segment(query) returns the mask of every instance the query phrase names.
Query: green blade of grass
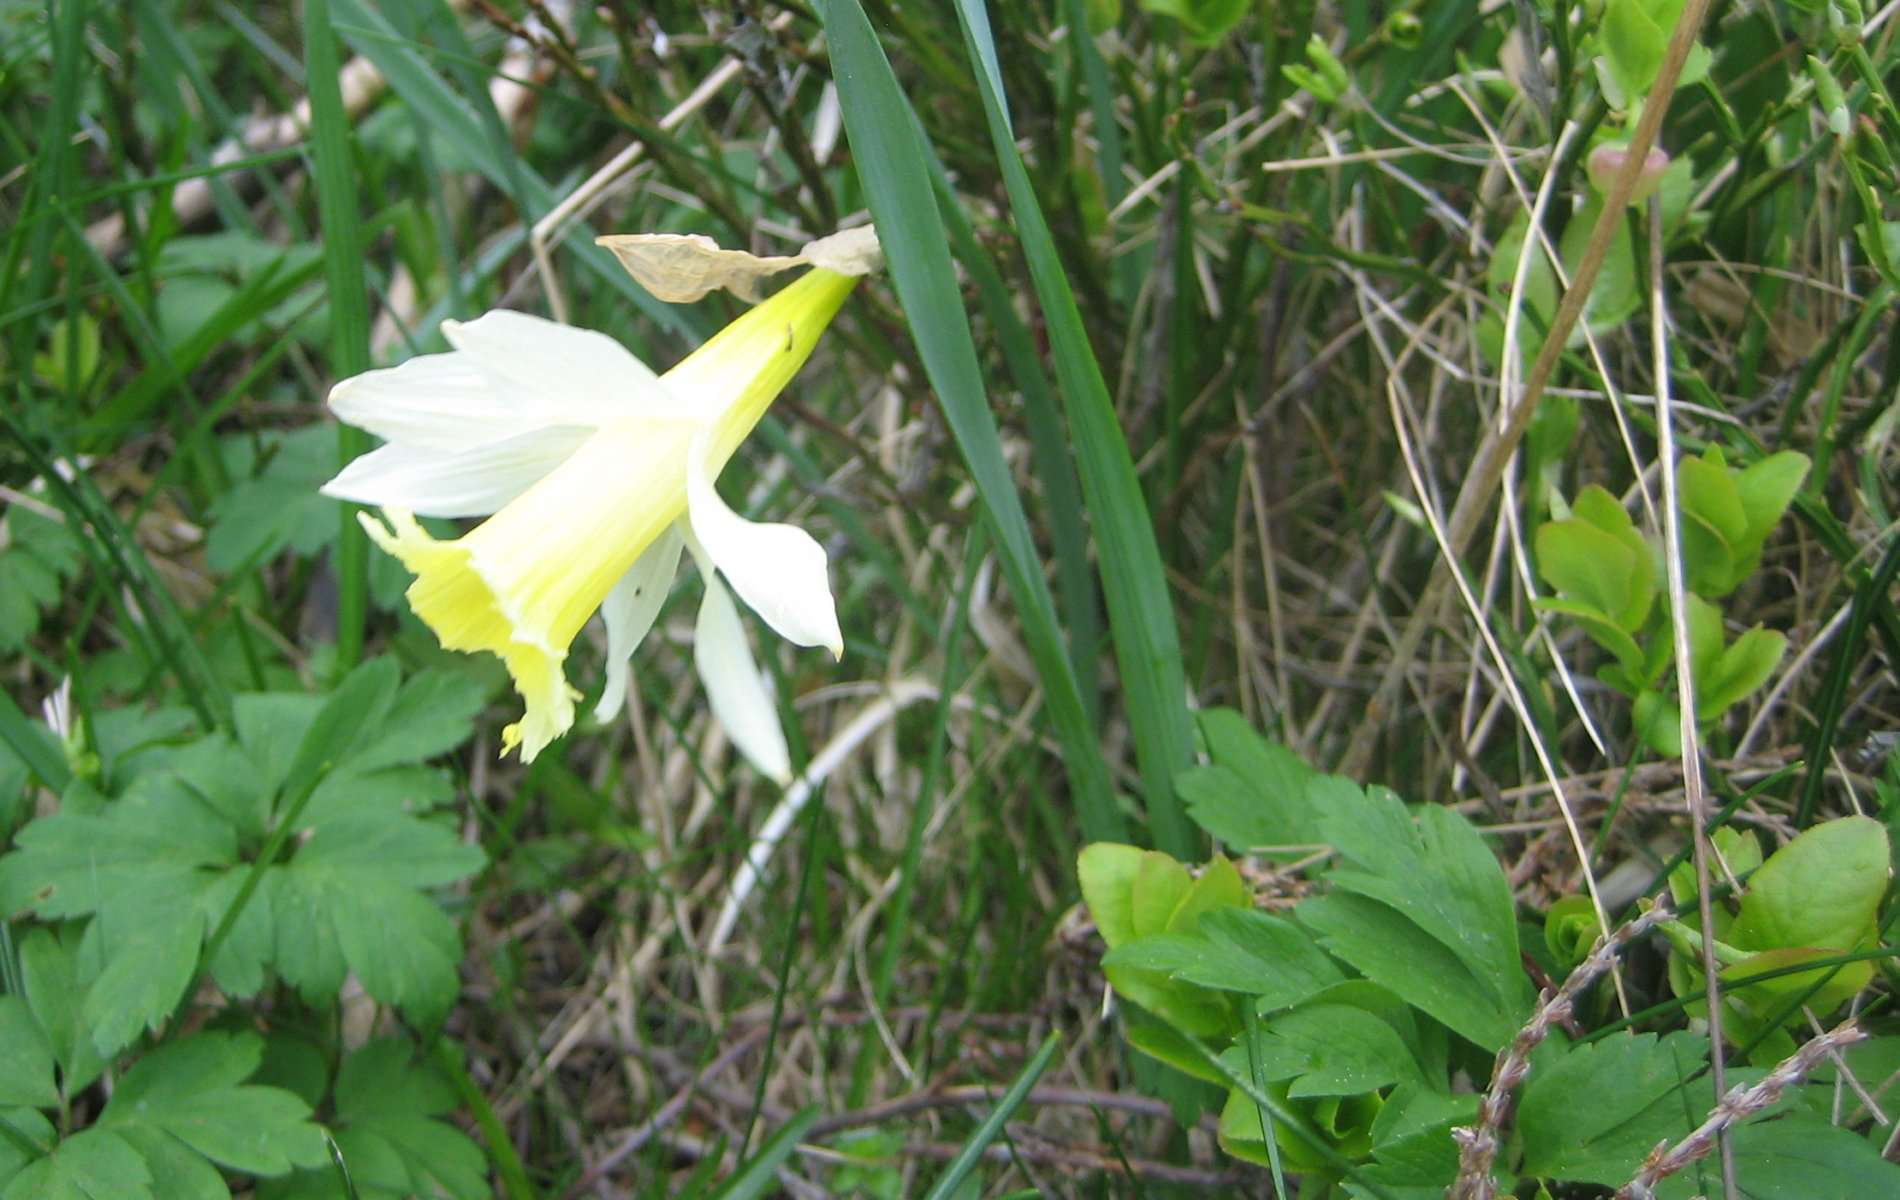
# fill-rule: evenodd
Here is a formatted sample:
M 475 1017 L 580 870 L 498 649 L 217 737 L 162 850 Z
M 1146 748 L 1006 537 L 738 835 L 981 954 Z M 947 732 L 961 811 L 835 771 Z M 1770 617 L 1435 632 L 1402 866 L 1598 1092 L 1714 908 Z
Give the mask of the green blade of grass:
M 1003 455 L 997 423 L 990 408 L 930 180 L 928 157 L 909 114 L 909 106 L 858 0 L 829 0 L 820 6 L 847 133 L 860 176 L 889 264 L 891 276 L 926 370 L 971 475 L 1006 578 L 1019 610 L 1025 641 L 1044 688 L 1045 702 L 1060 742 L 1084 833 L 1091 840 L 1126 840 L 1125 825 L 1116 805 L 1108 765 L 1082 702 L 1020 498 Z
M 1003 445 L 977 363 L 977 354 L 929 180 L 929 159 L 908 116 L 908 104 L 858 0 L 827 0 L 822 12 L 846 131 L 906 320 L 982 503 L 982 511 L 1022 620 L 1022 633 L 1041 682 L 1085 835 L 1096 841 L 1123 841 L 1126 836 L 1104 756 L 1075 680 L 1020 497 L 1003 456 Z
M 776 1194 L 776 1172 L 821 1114 L 816 1105 L 800 1110 L 765 1141 L 756 1153 L 713 1193 L 709 1200 L 749 1200 L 765 1194 Z
M 345 379 L 369 370 L 367 286 L 363 267 L 360 223 L 356 205 L 356 186 L 349 142 L 349 120 L 339 88 L 340 63 L 328 0 L 305 0 L 305 60 L 312 119 L 310 133 L 314 160 L 320 233 L 329 298 L 332 378 Z M 337 597 L 337 670 L 346 672 L 361 656 L 368 597 L 367 539 L 356 520 L 356 506 L 344 504 L 336 553 Z M 337 424 L 339 465 L 345 465 L 369 449 L 367 434 L 349 425 Z
M 1003 1130 L 1005 1124 L 1024 1100 L 1035 1083 L 1053 1060 L 1062 1043 L 1060 1032 L 1051 1032 L 1036 1053 L 979 1126 L 966 1141 L 944 1172 L 936 1181 L 927 1195 L 925 1200 L 945 1200 L 955 1194 L 988 1147 Z
M 1014 294 L 980 245 L 966 216 L 955 203 L 954 192 L 939 160 L 929 160 L 953 249 L 976 288 L 978 300 L 991 321 L 999 349 L 1022 396 L 1025 424 L 1056 560 L 1055 585 L 1060 613 L 1066 622 L 1072 667 L 1086 714 L 1091 722 L 1099 720 L 1098 671 L 1100 620 L 1081 494 L 1072 456 L 1050 383 L 1038 359 L 1033 335 L 1016 310 Z
M 1192 760 L 1192 741 L 1179 639 L 1158 546 L 1133 461 L 1047 224 L 1011 129 L 986 12 L 979 0 L 958 0 L 957 9 L 1016 225 L 1045 321 L 1059 384 L 1076 447 L 1084 493 L 1095 532 L 1109 623 L 1142 778 L 1150 830 L 1158 847 L 1179 858 L 1195 858 L 1199 840 L 1173 793 L 1173 776 Z
M 0 737 L 43 787 L 56 793 L 63 792 L 71 778 L 70 767 L 46 731 L 30 719 L 5 691 L 0 691 Z

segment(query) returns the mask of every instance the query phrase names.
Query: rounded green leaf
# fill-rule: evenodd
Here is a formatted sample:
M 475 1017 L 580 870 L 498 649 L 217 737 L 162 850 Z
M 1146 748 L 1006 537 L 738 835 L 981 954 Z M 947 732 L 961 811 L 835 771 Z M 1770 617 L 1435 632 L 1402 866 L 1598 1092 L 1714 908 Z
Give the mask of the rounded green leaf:
M 1854 950 L 1872 935 L 1876 913 L 1890 875 L 1890 846 L 1884 825 L 1868 816 L 1852 816 L 1814 826 L 1771 855 L 1751 879 L 1727 942 L 1742 949 L 1760 951 L 1789 948 Z

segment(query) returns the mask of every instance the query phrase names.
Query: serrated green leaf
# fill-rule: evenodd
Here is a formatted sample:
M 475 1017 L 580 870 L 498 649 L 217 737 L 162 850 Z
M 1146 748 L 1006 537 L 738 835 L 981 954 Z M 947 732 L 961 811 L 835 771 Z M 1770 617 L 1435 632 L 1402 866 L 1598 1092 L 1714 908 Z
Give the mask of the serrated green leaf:
M 397 1039 L 378 1039 L 349 1055 L 339 1071 L 334 1095 L 338 1129 L 336 1139 L 360 1194 L 365 1197 L 447 1196 L 453 1200 L 488 1200 L 493 1195 L 482 1150 L 453 1125 L 430 1118 L 456 1107 L 454 1090 L 432 1065 L 417 1060 L 413 1045 Z M 333 1172 L 323 1168 L 298 1174 L 287 1184 L 269 1185 L 259 1193 L 277 1200 L 332 1199 L 339 1195 Z
M 70 1095 L 75 1095 L 96 1080 L 105 1066 L 80 1018 L 81 991 L 75 963 L 76 950 L 44 927 L 28 930 L 18 947 L 24 996 L 46 1038 L 60 1069 L 62 1088 Z
M 178 1007 L 197 967 L 206 924 L 192 891 L 174 897 L 168 907 L 142 909 L 116 902 L 90 923 L 79 947 L 82 961 L 101 964 L 80 1008 L 82 1022 L 90 1028 L 94 1046 L 102 1056 L 110 1058 L 147 1030 L 157 1031 Z
M 1314 945 L 1307 934 L 1289 921 L 1253 909 L 1231 908 L 1206 913 L 1192 930 L 1166 933 L 1129 942 L 1105 956 L 1104 965 L 1123 963 L 1166 974 L 1173 979 L 1217 990 L 1240 992 L 1258 998 L 1265 1009 L 1286 1008 L 1301 1002 L 1345 978 L 1336 966 Z
M 349 891 L 333 887 L 328 894 L 342 954 L 371 997 L 401 1009 L 416 1025 L 433 1029 L 447 1013 L 458 994 L 462 944 L 456 927 L 432 900 L 401 885 L 389 884 Z
M 24 1168 L 0 1195 L 0 1200 L 161 1200 L 153 1190 L 154 1181 L 145 1161 L 127 1141 L 108 1130 L 86 1129 L 63 1140 L 51 1155 Z
M 367 731 L 376 730 L 386 716 L 394 700 L 400 681 L 400 670 L 393 657 L 378 657 L 356 667 L 332 691 L 303 735 L 286 774 L 286 787 L 293 791 L 306 785 L 314 786 L 321 777 L 345 761 Z
M 54 1076 L 55 1059 L 52 1045 L 24 999 L 18 996 L 0 994 L 0 1105 L 45 1108 L 57 1107 L 60 1099 Z
M 136 790 L 113 804 L 107 816 L 60 812 L 31 823 L 15 837 L 16 850 L 0 859 L 0 907 L 10 912 L 31 908 L 48 919 L 93 914 L 109 901 L 135 912 L 167 906 L 176 896 L 194 892 L 204 870 L 233 863 L 237 849 L 231 828 L 207 809 L 169 793 Z
M 248 900 L 212 959 L 207 966 L 220 989 L 232 996 L 247 997 L 256 995 L 265 985 L 273 954 L 275 923 L 271 912 L 271 890 L 260 887 Z M 213 929 L 237 899 L 244 883 L 245 873 L 233 870 L 209 882 L 199 894 L 199 906 L 207 930 Z
M 220 1171 L 201 1155 L 169 1135 L 151 1128 L 121 1127 L 113 1131 L 138 1153 L 156 1181 L 162 1181 L 162 1200 L 231 1200 L 231 1192 Z
M 387 713 L 380 718 L 381 731 L 372 732 L 361 747 L 350 756 L 352 769 L 365 772 L 385 767 L 418 763 L 445 753 L 465 743 L 473 732 L 473 721 L 486 702 L 484 684 L 467 673 L 440 669 L 420 672 L 403 684 Z
M 1316 932 L 1327 951 L 1480 1047 L 1494 1051 L 1513 1036 L 1528 1011 L 1528 1001 L 1506 1003 L 1496 994 L 1499 985 L 1510 989 L 1521 976 L 1521 966 L 1496 981 L 1475 976 L 1458 955 L 1405 916 L 1380 902 L 1343 891 L 1302 901 L 1296 912 L 1300 922 Z
M 330 822 L 313 832 L 299 849 L 291 865 L 302 871 L 317 871 L 344 884 L 358 882 L 365 886 L 395 882 L 412 889 L 442 886 L 464 878 L 482 867 L 486 859 L 480 848 L 463 841 L 452 829 L 423 820 L 388 812 L 380 817 L 358 816 Z
M 35 1108 L 0 1106 L 0 1125 L 7 1127 L 0 1131 L 0 1198 L 7 1194 L 5 1188 L 19 1173 L 53 1147 L 59 1135 L 44 1115 Z
M 19 503 L 8 507 L 0 524 L 0 575 L 8 584 L 0 589 L 0 651 L 18 650 L 36 633 L 43 613 L 59 601 L 66 583 L 78 573 L 85 555 L 77 537 L 66 528 L 65 524 Z
M 327 1160 L 319 1128 L 309 1120 L 310 1109 L 299 1097 L 280 1089 L 242 1084 L 260 1065 L 264 1042 L 254 1034 L 206 1032 L 165 1044 L 142 1057 L 122 1078 L 99 1122 L 101 1128 L 146 1129 L 170 1135 L 204 1156 L 234 1170 L 257 1175 L 281 1175 L 298 1166 L 314 1166 Z
M 1361 790 L 1347 780 L 1321 774 L 1284 747 L 1259 735 L 1237 711 L 1213 708 L 1199 715 L 1199 729 L 1213 764 L 1189 769 L 1176 778 L 1176 787 L 1195 822 L 1234 849 L 1312 846 L 1321 842 L 1320 820 L 1328 810 L 1356 799 Z
M 1497 1013 L 1514 1023 L 1528 1014 L 1532 996 L 1522 969 L 1514 905 L 1509 885 L 1497 860 L 1467 819 L 1447 808 L 1426 805 L 1412 818 L 1395 795 L 1374 792 L 1361 805 L 1334 813 L 1324 825 L 1330 842 L 1338 849 L 1344 864 L 1327 875 L 1334 888 L 1381 902 L 1451 950 L 1475 978 L 1483 982 Z
M 1417 1063 L 1393 1027 L 1365 1009 L 1344 1005 L 1318 1003 L 1305 1005 L 1268 1022 L 1255 1049 L 1261 1076 L 1270 1082 L 1289 1081 L 1288 1099 L 1362 1094 L 1406 1082 L 1425 1085 Z M 1224 1056 L 1237 1073 L 1252 1070 L 1247 1046 L 1231 1047 Z
M 1518 1106 L 1517 1127 L 1524 1146 L 1523 1175 L 1619 1185 L 1634 1174 L 1644 1155 L 1661 1139 L 1682 1135 L 1706 1110 L 1706 1104 L 1681 1094 L 1686 1083 L 1707 1062 L 1707 1039 L 1684 1031 L 1661 1037 L 1652 1034 L 1612 1036 L 1593 1043 L 1573 1046 L 1555 1036 L 1536 1052 Z
M 334 504 L 316 490 L 336 471 L 336 434 L 332 427 L 320 423 L 290 433 L 266 435 L 267 454 L 260 456 L 261 468 L 254 478 L 240 480 L 214 502 L 206 542 L 206 560 L 214 570 L 229 574 L 251 564 L 270 560 L 287 547 L 305 555 L 316 552 L 336 534 Z

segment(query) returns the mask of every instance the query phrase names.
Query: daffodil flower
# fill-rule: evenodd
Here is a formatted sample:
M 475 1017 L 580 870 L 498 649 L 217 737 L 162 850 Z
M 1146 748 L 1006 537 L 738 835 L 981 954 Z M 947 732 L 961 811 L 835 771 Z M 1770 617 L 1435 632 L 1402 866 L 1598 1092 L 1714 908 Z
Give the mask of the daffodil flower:
M 525 703 L 525 715 L 503 731 L 503 753 L 518 746 L 526 762 L 572 727 L 580 694 L 568 681 L 564 663 L 574 638 L 597 610 L 607 630 L 607 680 L 594 715 L 611 718 L 627 695 L 630 656 L 657 619 L 684 550 L 694 556 L 705 582 L 693 653 L 713 711 L 738 749 L 765 774 L 784 781 L 791 773 L 786 742 L 727 586 L 788 641 L 843 653 L 824 549 L 793 525 L 755 523 L 733 512 L 713 487 L 721 469 L 802 365 L 856 281 L 854 274 L 818 267 L 744 314 L 660 377 L 608 336 L 505 310 L 442 326 L 452 349 L 342 381 L 328 402 L 337 418 L 381 436 L 387 444 L 355 460 L 321 489 L 328 495 L 382 507 L 382 519 L 358 515 L 371 538 L 415 575 L 406 598 L 447 649 L 499 655 Z M 419 525 L 414 515 L 489 518 L 459 538 L 438 540 Z

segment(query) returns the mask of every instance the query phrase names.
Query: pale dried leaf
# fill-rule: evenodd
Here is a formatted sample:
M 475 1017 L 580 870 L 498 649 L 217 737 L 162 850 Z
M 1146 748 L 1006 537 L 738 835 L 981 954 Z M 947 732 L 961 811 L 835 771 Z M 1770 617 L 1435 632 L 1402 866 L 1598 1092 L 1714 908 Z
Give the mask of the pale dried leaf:
M 611 235 L 598 238 L 597 243 L 611 250 L 640 285 L 663 302 L 682 303 L 696 301 L 715 290 L 726 289 L 750 303 L 761 299 L 760 285 L 765 278 L 802 264 L 860 277 L 882 269 L 883 257 L 874 228 L 864 225 L 809 242 L 797 256 L 756 256 L 744 251 L 724 249 L 704 235 L 656 234 Z
M 760 298 L 760 283 L 765 277 L 802 264 L 802 258 L 787 256 L 759 257 L 743 251 L 722 249 L 710 238 L 700 235 L 654 234 L 600 236 L 596 242 L 612 251 L 637 282 L 657 298 L 674 304 L 695 301 L 716 290 L 725 289 L 752 303 Z
M 851 276 L 864 276 L 880 271 L 885 263 L 875 228 L 867 225 L 841 231 L 805 244 L 798 257 L 816 267 Z

